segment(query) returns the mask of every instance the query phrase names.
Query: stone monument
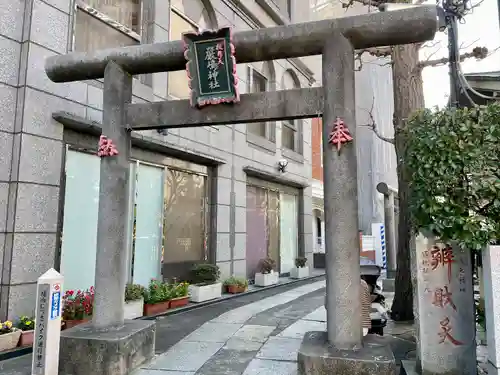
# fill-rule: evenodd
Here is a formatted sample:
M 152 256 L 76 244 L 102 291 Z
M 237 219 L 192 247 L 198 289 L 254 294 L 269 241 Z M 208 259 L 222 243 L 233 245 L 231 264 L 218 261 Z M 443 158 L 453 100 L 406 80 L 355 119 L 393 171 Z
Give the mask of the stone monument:
M 31 375 L 59 375 L 59 360 L 62 305 L 63 276 L 56 271 L 55 269 L 51 268 L 38 279 L 37 286 L 37 298 L 35 319 L 36 323 L 34 337 Z
M 454 245 L 442 243 L 437 239 L 430 235 L 419 234 L 415 241 L 415 255 L 417 278 L 417 294 L 415 300 L 417 339 L 417 361 L 403 361 L 403 368 L 407 374 L 415 373 L 428 375 L 447 374 L 475 375 L 477 371 L 476 357 L 475 318 L 473 294 L 471 256 L 470 252 Z
M 399 11 L 378 13 L 239 32 L 229 37 L 223 29 L 206 33 L 197 37 L 191 34 L 181 41 L 108 49 L 87 54 L 79 53 L 50 57 L 46 63 L 46 73 L 54 83 L 103 78 L 105 82 L 103 132 L 100 147 L 102 157 L 98 233 L 98 249 L 96 271 L 96 300 L 93 324 L 75 328 L 62 335 L 61 363 L 66 372 L 74 375 L 101 374 L 125 374 L 128 370 L 122 366 L 130 357 L 130 369 L 152 354 L 154 323 L 123 321 L 123 294 L 126 273 L 124 261 L 127 187 L 131 131 L 269 121 L 316 117 L 323 112 L 327 294 L 327 333 L 310 333 L 305 336 L 299 355 L 299 374 L 344 373 L 347 366 L 352 374 L 365 373 L 367 369 L 386 374 L 395 372 L 394 358 L 389 348 L 362 342 L 360 306 L 359 237 L 357 211 L 357 169 L 355 142 L 354 49 L 421 42 L 432 39 L 437 29 L 437 12 L 435 6 L 421 6 Z M 215 35 L 220 39 L 214 46 L 216 54 L 197 66 L 202 70 L 219 69 L 236 56 L 238 63 L 254 62 L 323 54 L 323 88 L 310 88 L 240 95 L 232 89 L 231 82 L 209 82 L 210 74 L 190 75 L 192 94 L 191 99 L 131 105 L 131 75 L 145 74 L 186 69 L 186 57 L 192 56 L 184 46 Z M 101 363 L 105 355 L 105 365 L 89 369 L 89 363 Z M 222 96 L 215 95 L 216 86 L 225 90 Z M 208 54 L 206 49 L 197 52 Z M 235 104 L 219 104 L 227 101 Z
M 499 369 L 500 367 L 500 245 L 489 245 L 482 252 L 484 296 L 486 321 L 486 326 L 488 353 L 488 374 L 496 375 L 500 373 Z
M 386 183 L 382 182 L 377 184 L 376 188 L 379 193 L 383 194 L 384 198 L 384 221 L 386 238 L 387 258 L 387 279 L 383 280 L 384 290 L 394 291 L 394 279 L 396 274 L 397 262 L 397 256 L 396 229 L 397 227 L 395 211 L 395 195 L 397 194 L 397 190 L 389 186 Z

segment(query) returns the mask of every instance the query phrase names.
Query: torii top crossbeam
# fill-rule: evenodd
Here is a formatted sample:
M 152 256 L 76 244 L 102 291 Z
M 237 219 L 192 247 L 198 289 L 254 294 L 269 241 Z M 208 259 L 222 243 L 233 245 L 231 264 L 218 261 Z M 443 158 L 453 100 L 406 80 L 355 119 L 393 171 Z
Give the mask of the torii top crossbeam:
M 275 27 L 259 29 L 234 33 L 233 41 L 237 54 L 237 63 L 245 63 L 307 56 L 321 54 L 326 41 L 335 33 L 341 33 L 349 40 L 355 49 L 369 48 L 384 45 L 392 45 L 416 43 L 432 39 L 437 29 L 437 11 L 435 6 L 421 6 L 397 11 L 376 13 Z M 45 68 L 48 76 L 53 82 L 67 82 L 103 78 L 106 65 L 110 61 L 114 61 L 130 74 L 134 75 L 181 70 L 185 69 L 184 47 L 181 41 L 168 42 L 116 48 L 101 50 L 89 53 L 75 53 L 59 56 L 54 56 L 47 59 Z

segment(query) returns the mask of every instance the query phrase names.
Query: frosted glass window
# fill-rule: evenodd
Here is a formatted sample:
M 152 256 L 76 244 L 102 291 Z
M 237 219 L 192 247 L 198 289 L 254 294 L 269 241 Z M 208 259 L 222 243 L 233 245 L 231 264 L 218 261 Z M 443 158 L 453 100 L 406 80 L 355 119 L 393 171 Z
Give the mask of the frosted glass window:
M 61 272 L 64 276 L 64 290 L 71 290 L 86 289 L 94 285 L 95 275 L 97 228 L 99 197 L 100 165 L 100 158 L 90 154 L 69 150 L 66 155 L 66 180 L 64 210 L 61 261 Z
M 139 164 L 137 171 L 135 209 L 135 229 L 133 259 L 133 271 L 132 278 L 134 283 L 147 286 L 151 278 L 160 278 L 160 260 L 162 237 L 163 197 L 163 168 L 156 167 L 143 164 Z
M 294 261 L 298 254 L 298 211 L 297 198 L 296 196 L 282 193 L 280 196 L 280 242 L 280 273 L 289 273 L 294 266 Z

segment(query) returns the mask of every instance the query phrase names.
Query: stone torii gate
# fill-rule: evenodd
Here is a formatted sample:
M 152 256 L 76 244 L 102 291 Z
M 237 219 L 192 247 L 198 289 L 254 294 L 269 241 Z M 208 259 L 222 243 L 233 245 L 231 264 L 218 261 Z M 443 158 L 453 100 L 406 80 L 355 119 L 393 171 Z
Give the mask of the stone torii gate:
M 359 250 L 356 142 L 346 143 L 340 152 L 328 142 L 332 125 L 340 119 L 350 130 L 353 139 L 356 135 L 354 73 L 354 49 L 423 42 L 433 38 L 437 28 L 436 6 L 421 6 L 393 12 L 371 14 L 239 32 L 232 39 L 238 64 L 322 54 L 323 87 L 241 95 L 240 102 L 233 105 L 215 105 L 193 110 L 188 100 L 165 101 L 148 104 L 132 104 L 132 75 L 183 70 L 186 64 L 183 42 L 179 41 L 101 50 L 87 54 L 79 53 L 49 57 L 46 62 L 46 73 L 54 83 L 104 78 L 103 135 L 113 142 L 118 153 L 101 161 L 100 199 L 99 204 L 94 314 L 92 323 L 63 332 L 61 344 L 61 372 L 74 374 L 124 374 L 153 355 L 154 339 L 154 323 L 142 321 L 124 321 L 124 291 L 126 276 L 126 229 L 128 221 L 127 205 L 131 132 L 139 130 L 273 121 L 323 116 L 323 132 L 325 217 L 327 333 L 308 333 L 305 337 L 299 355 L 299 374 L 330 374 L 361 373 L 395 373 L 394 357 L 388 348 L 372 344 L 363 344 L 361 327 Z

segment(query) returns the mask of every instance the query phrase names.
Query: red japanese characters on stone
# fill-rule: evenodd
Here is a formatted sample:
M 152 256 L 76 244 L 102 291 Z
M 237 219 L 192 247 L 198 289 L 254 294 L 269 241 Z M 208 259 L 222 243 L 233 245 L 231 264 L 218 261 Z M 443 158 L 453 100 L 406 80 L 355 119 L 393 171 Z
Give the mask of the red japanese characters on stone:
M 99 141 L 99 146 L 97 155 L 100 157 L 114 156 L 119 154 L 119 153 L 114 144 L 112 140 L 103 135 L 101 135 Z
M 337 117 L 332 131 L 329 136 L 329 143 L 337 146 L 337 150 L 340 151 L 342 144 L 352 141 L 353 137 L 351 136 L 349 131 L 344 122 L 341 118 Z
M 444 319 L 440 321 L 440 332 L 438 332 L 439 340 L 439 344 L 443 343 L 447 340 L 451 342 L 453 344 L 457 346 L 463 345 L 463 342 L 460 341 L 454 338 L 451 333 L 452 328 L 450 324 L 450 319 L 446 316 Z
M 433 246 L 431 250 L 431 270 L 435 270 L 438 266 L 447 267 L 448 273 L 448 281 L 451 282 L 452 270 L 452 264 L 454 261 L 454 257 L 453 250 L 451 246 L 447 246 L 441 250 L 438 246 Z
M 452 307 L 456 312 L 457 310 L 456 306 L 451 298 L 453 294 L 449 291 L 448 286 L 444 286 L 443 288 L 436 288 L 434 291 L 432 304 L 438 307 L 443 308 L 448 305 Z

